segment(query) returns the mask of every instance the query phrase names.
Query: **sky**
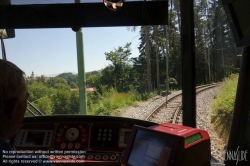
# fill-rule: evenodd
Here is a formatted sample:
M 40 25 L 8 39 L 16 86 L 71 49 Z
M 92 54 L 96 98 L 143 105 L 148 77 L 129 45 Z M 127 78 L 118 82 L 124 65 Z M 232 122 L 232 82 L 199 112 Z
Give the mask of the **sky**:
M 4 39 L 7 60 L 12 62 L 15 64 L 25 72 L 26 76 L 30 76 L 33 70 L 35 76 L 40 76 L 42 75 L 49 76 L 66 72 L 78 73 L 77 64 L 76 41 L 76 33 L 69 28 L 62 29 L 16 29 L 15 31 L 16 37 L 11 39 Z M 127 27 L 112 27 L 108 28 L 82 28 L 84 44 L 85 73 L 86 72 L 103 69 L 110 64 L 110 61 L 106 61 L 105 52 L 109 52 L 120 46 L 124 46 L 127 42 L 131 42 L 132 55 L 129 57 L 137 57 L 139 54 L 138 47 L 140 43 L 139 38 L 139 26 L 135 32 L 127 31 Z

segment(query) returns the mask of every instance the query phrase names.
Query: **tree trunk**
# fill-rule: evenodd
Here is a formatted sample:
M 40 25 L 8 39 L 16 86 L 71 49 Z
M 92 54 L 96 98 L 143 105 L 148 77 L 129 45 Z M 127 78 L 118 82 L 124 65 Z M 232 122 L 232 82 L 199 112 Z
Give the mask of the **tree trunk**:
M 160 95 L 160 81 L 159 66 L 159 62 L 158 47 L 158 26 L 155 25 L 154 27 L 154 31 L 155 45 L 155 50 L 156 62 L 157 76 L 157 87 L 158 95 Z
M 151 92 L 152 91 L 151 76 L 151 68 L 150 57 L 150 53 L 149 48 L 150 50 L 149 39 L 149 26 L 145 26 L 144 28 L 145 32 L 146 44 L 145 48 L 146 50 L 146 54 L 147 70 L 147 80 L 148 92 Z

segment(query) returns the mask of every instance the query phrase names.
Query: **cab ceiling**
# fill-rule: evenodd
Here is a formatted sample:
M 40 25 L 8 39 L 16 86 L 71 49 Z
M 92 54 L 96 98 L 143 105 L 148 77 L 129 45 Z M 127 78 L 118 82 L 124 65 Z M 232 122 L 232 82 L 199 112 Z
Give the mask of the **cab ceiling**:
M 104 5 L 102 0 L 81 0 L 80 3 L 74 3 L 74 0 L 3 0 L 5 1 L 0 2 L 0 29 L 9 29 L 36 28 L 64 28 L 71 27 L 69 28 L 88 27 L 98 27 L 121 26 L 130 26 L 153 25 L 167 25 L 168 1 L 125 1 L 121 10 L 115 12 L 115 11 L 110 10 Z M 8 1 L 12 4 L 8 4 Z

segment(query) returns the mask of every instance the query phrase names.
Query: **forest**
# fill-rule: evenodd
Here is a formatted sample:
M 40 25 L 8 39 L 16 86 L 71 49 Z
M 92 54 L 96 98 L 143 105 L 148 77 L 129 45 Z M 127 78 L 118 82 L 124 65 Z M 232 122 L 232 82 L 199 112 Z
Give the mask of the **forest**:
M 168 25 L 132 27 L 126 27 L 132 34 L 135 28 L 139 28 L 140 42 L 138 47 L 139 51 L 139 56 L 131 58 L 131 42 L 126 42 L 123 46 L 119 46 L 108 52 L 103 53 L 111 64 L 101 70 L 86 73 L 86 83 L 87 87 L 95 87 L 96 91 L 87 94 L 88 110 L 89 114 L 111 115 L 112 110 L 124 105 L 149 98 L 154 94 L 160 94 L 168 88 L 168 82 L 170 90 L 178 90 L 185 81 L 181 79 L 182 70 L 181 65 L 181 50 L 180 33 L 181 24 L 179 0 L 169 0 L 169 4 Z M 194 32 L 195 36 L 196 72 L 196 85 L 201 85 L 221 81 L 226 77 L 234 73 L 238 73 L 239 67 L 241 50 L 236 47 L 221 1 L 217 0 L 195 0 L 194 5 L 194 11 L 195 27 Z M 54 114 L 79 114 L 78 76 L 71 73 L 63 73 L 53 78 L 47 78 L 44 76 L 34 77 L 34 72 L 32 76 L 27 76 L 27 83 L 31 95 L 29 101 L 47 115 Z M 121 102 L 129 100 L 128 103 Z M 124 97 L 127 99 L 120 98 L 118 97 Z

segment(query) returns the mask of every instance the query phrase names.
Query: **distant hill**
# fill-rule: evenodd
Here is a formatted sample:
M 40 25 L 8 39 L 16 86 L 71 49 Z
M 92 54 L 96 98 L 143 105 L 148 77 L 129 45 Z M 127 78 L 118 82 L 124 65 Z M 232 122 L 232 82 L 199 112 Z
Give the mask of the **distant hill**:
M 67 80 L 68 86 L 69 84 L 71 88 L 77 88 L 78 86 L 78 74 L 76 73 L 69 72 L 65 72 L 63 73 L 55 75 L 54 73 L 54 77 L 58 77 L 63 78 Z M 92 72 L 87 72 L 85 73 L 86 79 L 91 75 L 93 74 L 97 74 L 101 71 L 90 71 Z
M 78 74 L 75 72 L 65 72 L 61 73 L 58 73 L 54 74 L 46 75 L 46 77 L 55 77 L 62 74 L 67 73 Z
M 98 71 L 93 71 L 87 72 L 85 73 L 86 77 L 87 79 L 88 77 L 89 76 L 93 74 L 97 74 L 101 71 L 100 70 Z
M 46 75 L 46 77 L 55 77 L 60 74 L 49 74 L 51 75 Z
M 56 76 L 57 77 L 63 78 L 67 80 L 68 86 L 69 84 L 71 88 L 77 88 L 78 86 L 78 75 L 76 74 L 71 73 L 73 72 L 65 72 L 67 73 L 62 73 Z

